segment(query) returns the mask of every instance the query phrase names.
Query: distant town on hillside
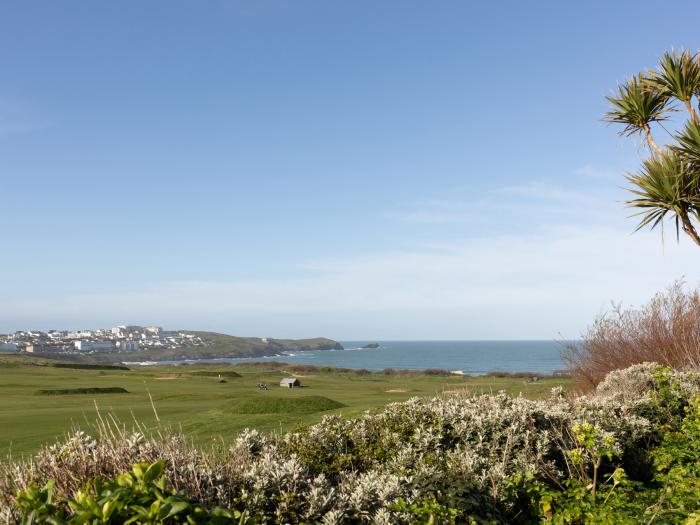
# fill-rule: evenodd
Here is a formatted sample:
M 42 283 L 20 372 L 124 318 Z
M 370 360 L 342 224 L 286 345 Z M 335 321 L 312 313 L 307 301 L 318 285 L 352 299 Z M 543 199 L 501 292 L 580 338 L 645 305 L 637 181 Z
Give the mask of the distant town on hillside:
M 156 326 L 145 327 L 132 325 L 119 325 L 105 329 L 71 331 L 65 330 L 50 330 L 46 332 L 36 330 L 18 331 L 11 334 L 0 334 L 0 351 L 11 352 L 77 354 L 85 354 L 103 352 L 129 352 L 158 349 L 171 349 L 207 346 L 212 342 L 196 334 L 183 331 L 169 331 Z

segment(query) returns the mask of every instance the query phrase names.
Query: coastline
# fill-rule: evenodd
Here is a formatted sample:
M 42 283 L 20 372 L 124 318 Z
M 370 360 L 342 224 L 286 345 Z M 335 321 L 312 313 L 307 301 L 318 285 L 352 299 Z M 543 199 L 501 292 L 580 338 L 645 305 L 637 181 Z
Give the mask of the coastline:
M 368 341 L 341 341 L 343 349 L 339 350 L 274 352 L 268 355 L 199 358 L 187 356 L 177 359 L 121 359 L 126 365 L 156 366 L 214 364 L 228 364 L 233 366 L 257 361 L 261 362 L 282 361 L 290 365 L 302 365 L 353 370 L 381 371 L 388 369 L 417 371 L 433 369 L 461 372 L 465 375 L 476 375 L 493 373 L 525 373 L 547 375 L 560 372 L 565 366 L 561 358 L 561 343 L 553 341 L 378 341 L 380 348 L 364 348 Z

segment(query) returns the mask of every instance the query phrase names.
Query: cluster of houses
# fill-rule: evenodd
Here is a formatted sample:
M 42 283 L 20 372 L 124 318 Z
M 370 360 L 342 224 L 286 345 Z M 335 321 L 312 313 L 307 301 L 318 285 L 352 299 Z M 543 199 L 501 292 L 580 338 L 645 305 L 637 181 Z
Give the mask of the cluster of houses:
M 55 353 L 73 353 L 130 352 L 146 349 L 169 349 L 198 346 L 207 346 L 210 342 L 195 334 L 178 331 L 168 331 L 156 326 L 143 327 L 137 326 L 118 325 L 108 329 L 71 331 L 51 330 L 47 332 L 33 330 L 27 331 L 17 331 L 11 334 L 0 334 L 0 352 Z

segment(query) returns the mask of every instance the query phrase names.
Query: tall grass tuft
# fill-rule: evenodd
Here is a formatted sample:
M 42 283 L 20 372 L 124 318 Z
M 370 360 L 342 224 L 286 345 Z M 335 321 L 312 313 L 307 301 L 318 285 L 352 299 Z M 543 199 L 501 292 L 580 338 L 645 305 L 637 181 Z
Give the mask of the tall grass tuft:
M 653 362 L 679 369 L 700 369 L 700 289 L 686 290 L 683 281 L 677 281 L 664 291 L 655 295 L 651 301 L 640 309 L 624 309 L 618 305 L 613 307 L 612 311 L 600 316 L 587 331 L 579 344 L 567 346 L 563 356 L 574 379 L 578 380 L 583 389 L 590 390 L 602 381 L 609 372 L 645 362 Z

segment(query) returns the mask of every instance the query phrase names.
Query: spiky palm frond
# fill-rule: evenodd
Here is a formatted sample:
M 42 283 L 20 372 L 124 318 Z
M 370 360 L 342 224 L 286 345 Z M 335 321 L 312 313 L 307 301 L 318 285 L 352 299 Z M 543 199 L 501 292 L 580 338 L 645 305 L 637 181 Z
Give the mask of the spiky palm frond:
M 650 123 L 666 120 L 668 114 L 672 109 L 668 107 L 669 97 L 651 88 L 650 90 L 645 78 L 640 75 L 635 75 L 625 83 L 618 86 L 618 94 L 606 97 L 612 108 L 605 115 L 604 120 L 610 123 L 621 124 L 625 127 L 619 134 L 628 136 L 638 133 L 647 132 Z
M 663 222 L 664 218 L 670 215 L 675 221 L 676 232 L 678 237 L 681 225 L 687 232 L 690 217 L 700 218 L 700 171 L 672 150 L 665 155 L 653 156 L 644 162 L 642 169 L 639 173 L 627 176 L 627 180 L 635 187 L 629 190 L 639 197 L 626 202 L 628 207 L 641 208 L 640 212 L 634 215 L 641 216 L 640 222 L 636 230 L 649 226 L 653 229 Z
M 675 136 L 678 143 L 674 148 L 682 158 L 696 166 L 700 166 L 700 123 L 693 119 L 689 119 L 684 129 Z
M 661 93 L 667 96 L 676 98 L 686 104 L 690 102 L 693 96 L 700 94 L 700 63 L 697 55 L 683 49 L 680 53 L 674 51 L 666 52 L 660 60 L 658 70 L 650 73 L 649 82 Z

